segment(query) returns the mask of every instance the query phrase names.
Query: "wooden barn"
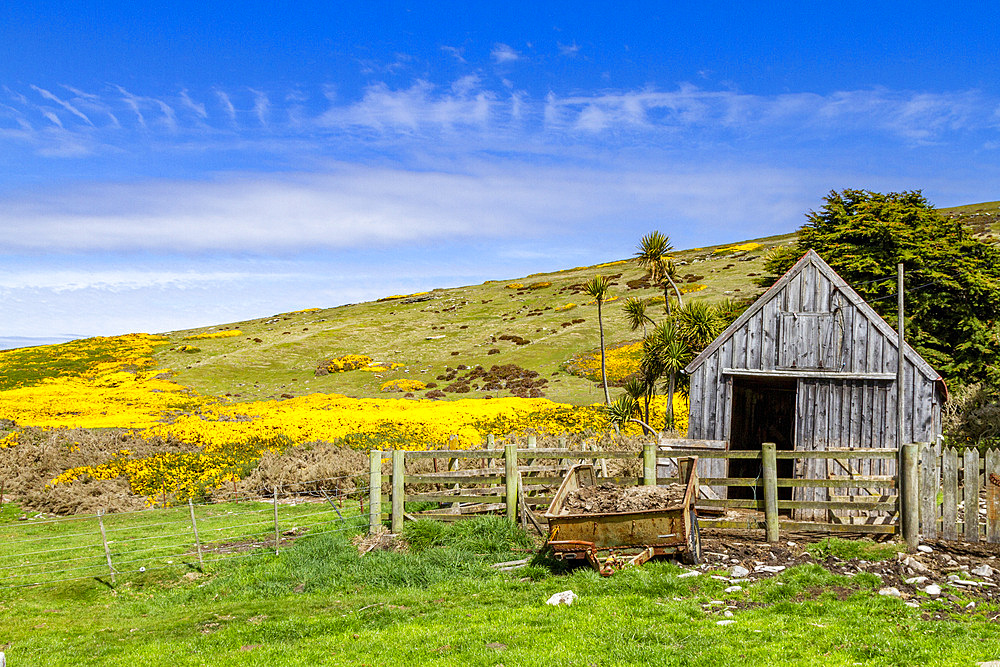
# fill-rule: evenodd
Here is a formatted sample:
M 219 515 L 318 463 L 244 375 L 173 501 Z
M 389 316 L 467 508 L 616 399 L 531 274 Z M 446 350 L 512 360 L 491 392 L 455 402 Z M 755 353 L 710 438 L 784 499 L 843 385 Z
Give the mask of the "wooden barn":
M 897 333 L 812 249 L 684 369 L 690 376 L 689 439 L 724 441 L 730 450 L 760 449 L 762 442 L 775 442 L 779 450 L 813 450 L 897 448 L 896 413 Z M 904 352 L 905 415 L 904 442 L 935 441 L 941 430 L 941 408 L 947 392 L 941 377 L 920 355 L 907 345 Z M 779 459 L 778 477 L 823 479 L 837 474 L 893 475 L 896 461 L 851 461 Z M 726 471 L 726 460 L 705 461 L 704 477 L 754 477 L 759 474 L 760 461 L 732 459 Z M 795 488 L 795 500 L 827 500 L 826 489 Z M 730 487 L 729 497 L 752 496 L 753 488 Z M 784 497 L 792 498 L 791 489 L 784 488 Z M 726 493 L 725 487 L 715 487 L 720 496 Z

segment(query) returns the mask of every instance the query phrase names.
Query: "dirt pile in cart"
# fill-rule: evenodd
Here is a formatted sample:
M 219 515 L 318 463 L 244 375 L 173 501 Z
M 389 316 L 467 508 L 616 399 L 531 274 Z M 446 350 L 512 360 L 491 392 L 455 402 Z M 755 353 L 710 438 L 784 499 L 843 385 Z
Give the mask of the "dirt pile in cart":
M 666 486 L 639 486 L 621 487 L 609 482 L 598 485 L 583 487 L 568 494 L 562 506 L 561 515 L 633 512 L 645 510 L 659 510 L 677 507 L 683 503 L 686 487 L 678 484 Z

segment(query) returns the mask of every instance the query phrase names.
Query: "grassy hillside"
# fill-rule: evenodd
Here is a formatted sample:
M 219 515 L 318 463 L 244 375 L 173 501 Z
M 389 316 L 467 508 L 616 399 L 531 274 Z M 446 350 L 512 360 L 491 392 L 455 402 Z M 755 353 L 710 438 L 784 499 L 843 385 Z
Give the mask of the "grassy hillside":
M 538 372 L 548 382 L 543 395 L 561 403 L 586 404 L 601 401 L 601 391 L 593 382 L 568 373 L 564 366 L 576 355 L 595 350 L 599 343 L 596 307 L 581 290 L 583 282 L 598 273 L 613 277 L 615 300 L 604 309 L 607 340 L 611 346 L 641 338 L 627 326 L 621 306 L 628 296 L 652 300 L 662 292 L 642 280 L 646 273 L 632 260 L 619 260 L 591 267 L 582 267 L 457 288 L 435 289 L 425 294 L 268 317 L 167 334 L 172 344 L 159 349 L 156 358 L 160 365 L 178 373 L 174 380 L 206 394 L 227 395 L 241 401 L 334 392 L 356 397 L 400 396 L 379 391 L 382 383 L 399 378 L 413 379 L 446 387 L 449 368 L 511 364 Z M 763 271 L 763 257 L 771 247 L 795 242 L 794 233 L 729 245 L 685 250 L 675 253 L 688 298 L 714 301 L 726 297 L 749 297 L 761 293 L 751 279 Z M 941 210 L 970 226 L 976 233 L 995 238 L 1000 235 L 1000 202 L 988 202 Z M 320 360 L 347 354 L 366 354 L 384 366 L 400 364 L 399 368 L 382 372 L 355 371 L 315 376 Z M 242 334 L 230 338 L 185 340 L 189 336 L 237 329 Z M 446 393 L 446 398 L 496 396 L 498 392 L 481 389 L 462 394 Z M 530 341 L 527 345 L 501 339 L 506 335 Z M 663 313 L 661 303 L 654 305 L 650 313 Z
M 160 348 L 156 356 L 160 365 L 177 371 L 174 380 L 202 392 L 247 400 L 333 391 L 356 397 L 388 396 L 379 387 L 390 379 L 409 378 L 446 387 L 450 381 L 437 379 L 462 364 L 470 367 L 512 364 L 538 372 L 548 382 L 544 396 L 560 402 L 583 404 L 602 399 L 594 383 L 567 373 L 564 364 L 579 354 L 594 350 L 599 344 L 597 308 L 582 291 L 582 283 L 598 273 L 613 277 L 613 301 L 604 308 L 607 341 L 612 345 L 642 338 L 627 326 L 621 306 L 629 296 L 655 301 L 649 313 L 663 313 L 662 292 L 643 280 L 645 272 L 632 261 L 620 260 L 592 267 L 582 267 L 512 279 L 345 306 L 285 314 L 205 328 L 167 333 L 172 345 Z M 732 245 L 676 252 L 686 298 L 717 300 L 726 297 L 752 296 L 760 292 L 748 279 L 762 271 L 763 256 L 769 248 L 792 240 L 791 235 L 759 240 L 740 249 Z M 401 363 L 401 368 L 379 372 L 354 371 L 315 376 L 320 360 L 347 354 L 366 354 L 384 366 Z M 234 337 L 190 340 L 190 336 L 235 330 L 242 332 Z M 497 391 L 475 390 L 462 394 L 446 393 L 447 398 L 497 396 Z

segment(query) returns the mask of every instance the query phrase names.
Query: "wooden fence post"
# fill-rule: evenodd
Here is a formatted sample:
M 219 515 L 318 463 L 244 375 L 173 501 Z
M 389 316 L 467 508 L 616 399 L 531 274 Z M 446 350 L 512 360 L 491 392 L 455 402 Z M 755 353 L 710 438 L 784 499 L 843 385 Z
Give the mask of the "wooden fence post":
M 957 474 L 958 462 L 957 451 L 953 448 L 949 447 L 942 450 L 942 478 L 943 492 L 942 515 L 942 535 L 945 540 L 957 540 Z
M 280 543 L 280 533 L 278 517 L 278 496 L 279 488 L 277 484 L 273 491 L 273 512 L 274 518 L 275 540 L 275 554 L 278 555 Z
M 110 573 L 112 583 L 116 583 L 115 575 L 115 571 L 113 567 L 112 560 L 106 536 L 105 527 L 103 521 L 103 510 L 99 510 L 97 516 L 98 516 L 101 535 L 107 563 Z
M 921 533 L 925 539 L 936 539 L 938 534 L 937 519 L 939 513 L 937 503 L 937 494 L 940 486 L 939 477 L 939 456 L 932 442 L 922 443 L 920 454 L 920 513 Z
M 643 486 L 657 486 L 656 469 L 656 457 L 657 445 L 654 443 L 644 443 L 643 448 Z
M 369 506 L 369 534 L 376 534 L 381 527 L 381 466 L 382 452 L 379 450 L 371 450 L 370 455 Z
M 535 435 L 528 435 L 527 440 L 527 446 L 529 449 L 533 449 L 537 447 L 537 439 Z
M 779 525 L 777 495 L 776 443 L 762 443 L 761 447 L 762 455 L 762 471 L 766 536 L 767 541 L 771 543 L 777 542 L 779 538 Z
M 986 540 L 991 543 L 1000 543 L 1000 451 L 995 448 L 991 448 L 986 451 L 985 483 L 987 506 Z
M 909 550 L 914 552 L 919 542 L 919 476 L 918 472 L 919 448 L 919 443 L 909 443 L 902 445 L 900 452 L 901 468 L 898 475 L 898 489 L 900 509 L 900 518 L 902 534 Z
M 392 453 L 392 468 L 391 521 L 391 532 L 398 533 L 402 531 L 404 516 L 405 486 L 404 488 L 405 476 L 405 450 L 395 449 Z
M 979 542 L 979 494 L 980 488 L 979 465 L 980 457 L 977 449 L 969 447 L 964 450 L 964 495 L 965 517 L 965 542 Z
M 507 444 L 504 451 L 505 467 L 504 479 L 506 494 L 506 515 L 508 520 L 516 523 L 517 513 L 518 489 L 517 476 L 517 448 L 516 444 Z
M 196 546 L 199 564 L 203 566 L 203 557 L 194 509 L 193 500 L 189 497 L 189 506 L 192 525 Z

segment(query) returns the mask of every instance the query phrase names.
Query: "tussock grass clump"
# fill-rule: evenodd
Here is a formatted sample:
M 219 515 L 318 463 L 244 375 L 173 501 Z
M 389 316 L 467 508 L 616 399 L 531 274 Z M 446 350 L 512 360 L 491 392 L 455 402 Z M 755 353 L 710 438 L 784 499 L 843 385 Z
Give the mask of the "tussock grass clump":
M 450 524 L 424 519 L 404 524 L 403 534 L 413 553 L 421 553 L 433 548 L 449 548 L 462 552 L 484 556 L 496 556 L 510 553 L 515 549 L 527 549 L 532 547 L 531 538 L 521 529 L 500 516 L 486 516 Z
M 833 556 L 845 560 L 857 559 L 871 561 L 879 561 L 894 558 L 901 548 L 900 544 L 892 543 L 879 544 L 869 539 L 852 540 L 833 537 L 829 537 L 821 540 L 809 546 L 807 550 L 814 558 L 821 559 Z

